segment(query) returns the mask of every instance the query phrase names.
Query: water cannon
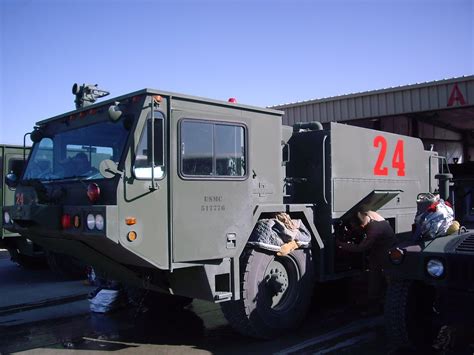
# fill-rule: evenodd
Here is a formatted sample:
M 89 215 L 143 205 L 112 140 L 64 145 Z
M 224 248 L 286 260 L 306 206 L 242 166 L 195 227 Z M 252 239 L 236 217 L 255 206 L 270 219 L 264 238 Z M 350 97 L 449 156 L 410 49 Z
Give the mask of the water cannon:
M 99 98 L 109 95 L 109 91 L 102 90 L 97 88 L 98 84 L 92 85 L 94 84 L 83 84 L 80 86 L 79 84 L 75 83 L 72 88 L 72 93 L 76 96 L 75 101 L 76 109 L 82 108 L 93 104 Z

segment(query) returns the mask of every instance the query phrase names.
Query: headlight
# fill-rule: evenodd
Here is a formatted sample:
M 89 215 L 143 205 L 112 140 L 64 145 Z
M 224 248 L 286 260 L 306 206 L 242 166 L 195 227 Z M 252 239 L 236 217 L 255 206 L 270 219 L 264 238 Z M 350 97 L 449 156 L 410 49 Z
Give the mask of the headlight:
M 95 217 L 95 227 L 100 231 L 102 231 L 104 228 L 104 219 L 102 215 L 101 214 L 97 214 Z
M 92 214 L 88 214 L 87 217 L 87 226 L 90 230 L 94 229 L 96 225 L 96 221 L 94 215 Z
M 4 223 L 6 224 L 10 224 L 11 220 L 10 215 L 8 212 L 4 212 Z
M 443 262 L 437 259 L 432 259 L 427 262 L 426 269 L 429 275 L 435 278 L 437 278 L 441 277 L 444 273 L 444 267 Z

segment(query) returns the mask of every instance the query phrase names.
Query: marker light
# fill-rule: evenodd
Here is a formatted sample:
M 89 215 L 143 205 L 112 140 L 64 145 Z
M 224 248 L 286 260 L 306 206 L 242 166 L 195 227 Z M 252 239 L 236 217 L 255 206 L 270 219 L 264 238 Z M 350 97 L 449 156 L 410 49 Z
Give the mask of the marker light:
M 79 215 L 75 215 L 73 219 L 73 224 L 75 228 L 79 228 L 81 224 L 80 220 L 80 216 Z
M 439 278 L 440 277 L 444 274 L 444 267 L 443 262 L 437 259 L 433 259 L 429 260 L 426 266 L 426 269 L 429 275 L 435 278 Z
M 392 263 L 397 265 L 402 263 L 404 256 L 404 252 L 402 249 L 398 248 L 394 248 L 394 249 L 389 250 L 389 256 L 390 260 Z
M 89 199 L 92 203 L 96 202 L 100 197 L 100 190 L 99 186 L 95 183 L 92 183 L 88 185 L 87 190 L 87 195 Z
M 67 229 L 71 227 L 71 216 L 68 214 L 63 214 L 61 220 L 61 224 L 63 229 Z
M 130 242 L 132 242 L 136 240 L 137 236 L 136 232 L 134 231 L 130 231 L 127 235 L 127 240 Z
M 232 97 L 228 99 L 228 102 L 231 103 L 237 103 L 237 99 Z
M 132 225 L 136 224 L 136 218 L 134 217 L 126 217 L 125 220 L 126 225 Z
M 93 229 L 95 228 L 95 219 L 94 215 L 90 214 L 88 214 L 87 217 L 87 223 L 86 221 L 88 229 L 92 230 Z
M 11 218 L 9 212 L 6 212 L 5 210 L 4 215 L 4 222 L 5 224 L 9 224 L 11 222 Z
M 100 231 L 102 231 L 104 229 L 104 225 L 105 225 L 103 216 L 101 214 L 97 214 L 95 217 L 95 227 Z

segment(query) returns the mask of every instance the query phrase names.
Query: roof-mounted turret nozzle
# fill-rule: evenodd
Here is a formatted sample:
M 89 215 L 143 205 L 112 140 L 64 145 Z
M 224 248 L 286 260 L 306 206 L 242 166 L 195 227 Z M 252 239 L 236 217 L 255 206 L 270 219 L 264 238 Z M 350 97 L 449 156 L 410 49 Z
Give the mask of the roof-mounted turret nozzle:
M 95 85 L 89 84 L 83 84 L 81 87 L 79 84 L 75 83 L 72 88 L 72 93 L 76 96 L 75 101 L 76 109 L 82 108 L 93 104 L 99 98 L 109 95 L 108 91 L 98 89 L 96 83 Z
M 299 122 L 294 124 L 293 127 L 293 133 L 297 133 L 298 132 L 302 129 L 313 130 L 322 130 L 323 128 L 322 124 L 320 122 L 316 121 L 311 121 L 313 122 Z

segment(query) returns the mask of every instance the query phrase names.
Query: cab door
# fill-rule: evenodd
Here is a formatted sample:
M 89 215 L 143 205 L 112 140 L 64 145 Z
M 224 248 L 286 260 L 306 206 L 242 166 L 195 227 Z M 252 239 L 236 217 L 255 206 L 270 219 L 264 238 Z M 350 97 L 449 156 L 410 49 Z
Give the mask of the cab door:
M 177 137 L 171 159 L 176 165 L 171 168 L 173 176 L 172 189 L 172 256 L 174 262 L 187 262 L 232 257 L 247 239 L 250 231 L 248 230 L 252 216 L 251 202 L 248 197 L 251 193 L 249 179 L 248 144 L 248 129 L 242 116 L 235 117 L 224 114 L 207 112 L 202 114 L 174 111 L 172 117 L 173 137 Z
M 167 120 L 163 110 L 156 110 L 153 114 L 153 120 L 150 113 L 145 114 L 145 118 L 137 127 L 134 138 L 135 144 L 131 150 L 130 164 L 131 168 L 127 171 L 127 175 L 122 184 L 119 184 L 118 192 L 120 237 L 120 241 L 124 247 L 141 258 L 161 269 L 169 268 L 168 207 L 168 168 L 166 158 L 166 134 Z M 126 219 L 135 219 L 134 223 L 125 223 Z M 135 235 L 133 239 L 129 238 L 131 232 Z M 137 263 L 137 259 L 128 262 Z

